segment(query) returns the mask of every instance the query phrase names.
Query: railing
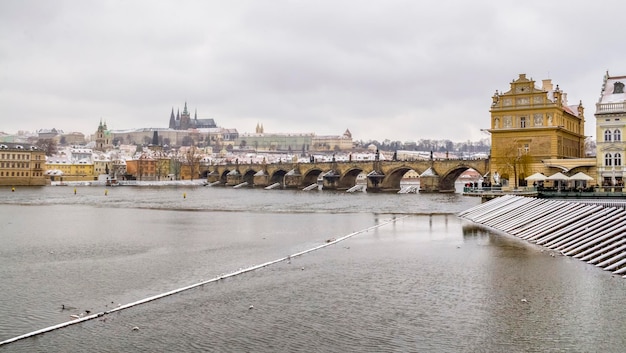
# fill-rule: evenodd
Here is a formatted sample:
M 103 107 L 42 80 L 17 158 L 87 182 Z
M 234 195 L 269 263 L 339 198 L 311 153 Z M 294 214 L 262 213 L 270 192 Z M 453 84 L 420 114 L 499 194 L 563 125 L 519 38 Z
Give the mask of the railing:
M 537 187 L 517 187 L 519 188 L 505 187 L 504 190 L 501 186 L 483 187 L 478 186 L 476 187 L 464 187 L 463 192 L 464 195 L 471 196 L 499 195 L 511 194 L 514 195 L 537 195 Z
M 620 102 L 618 103 L 596 103 L 596 112 L 598 113 L 619 112 L 626 112 L 626 102 Z

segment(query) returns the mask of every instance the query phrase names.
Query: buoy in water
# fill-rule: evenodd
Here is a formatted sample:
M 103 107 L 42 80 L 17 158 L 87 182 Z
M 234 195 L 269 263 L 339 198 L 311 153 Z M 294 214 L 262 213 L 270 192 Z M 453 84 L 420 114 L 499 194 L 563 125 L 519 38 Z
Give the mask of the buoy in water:
M 183 193 L 183 198 L 186 198 L 186 193 Z
M 14 192 L 15 190 L 14 186 L 13 188 L 12 186 L 11 191 Z
M 108 194 L 108 190 L 106 188 L 105 190 L 105 196 L 109 195 Z
M 75 189 L 73 190 L 75 195 L 77 192 L 76 188 L 73 188 Z

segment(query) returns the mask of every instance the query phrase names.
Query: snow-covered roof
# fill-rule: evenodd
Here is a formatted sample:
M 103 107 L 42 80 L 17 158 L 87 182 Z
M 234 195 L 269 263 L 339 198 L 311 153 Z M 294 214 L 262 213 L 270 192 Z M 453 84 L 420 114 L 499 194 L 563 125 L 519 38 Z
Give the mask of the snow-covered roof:
M 626 102 L 626 91 L 623 86 L 626 85 L 626 76 L 618 76 L 614 77 L 607 77 L 602 91 L 599 103 L 617 103 Z M 621 92 L 614 92 L 617 88 L 619 91 L 620 82 L 621 84 Z

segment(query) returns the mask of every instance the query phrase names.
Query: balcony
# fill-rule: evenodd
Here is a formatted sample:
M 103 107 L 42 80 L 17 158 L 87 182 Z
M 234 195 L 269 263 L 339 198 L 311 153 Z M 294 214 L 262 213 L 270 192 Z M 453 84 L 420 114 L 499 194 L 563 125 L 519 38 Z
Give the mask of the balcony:
M 596 113 L 613 113 L 626 112 L 626 102 L 619 102 L 615 103 L 596 103 Z

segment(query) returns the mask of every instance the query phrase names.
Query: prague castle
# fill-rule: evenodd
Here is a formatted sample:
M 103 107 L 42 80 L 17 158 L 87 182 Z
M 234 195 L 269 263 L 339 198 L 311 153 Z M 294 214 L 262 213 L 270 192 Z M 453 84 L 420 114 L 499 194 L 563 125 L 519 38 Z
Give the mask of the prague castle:
M 197 110 L 195 111 L 193 120 L 191 117 L 187 107 L 187 102 L 185 102 L 184 107 L 182 114 L 178 111 L 175 117 L 174 113 L 174 109 L 172 107 L 169 123 L 169 128 L 175 130 L 183 130 L 203 128 L 215 128 L 217 127 L 213 119 L 197 119 Z

